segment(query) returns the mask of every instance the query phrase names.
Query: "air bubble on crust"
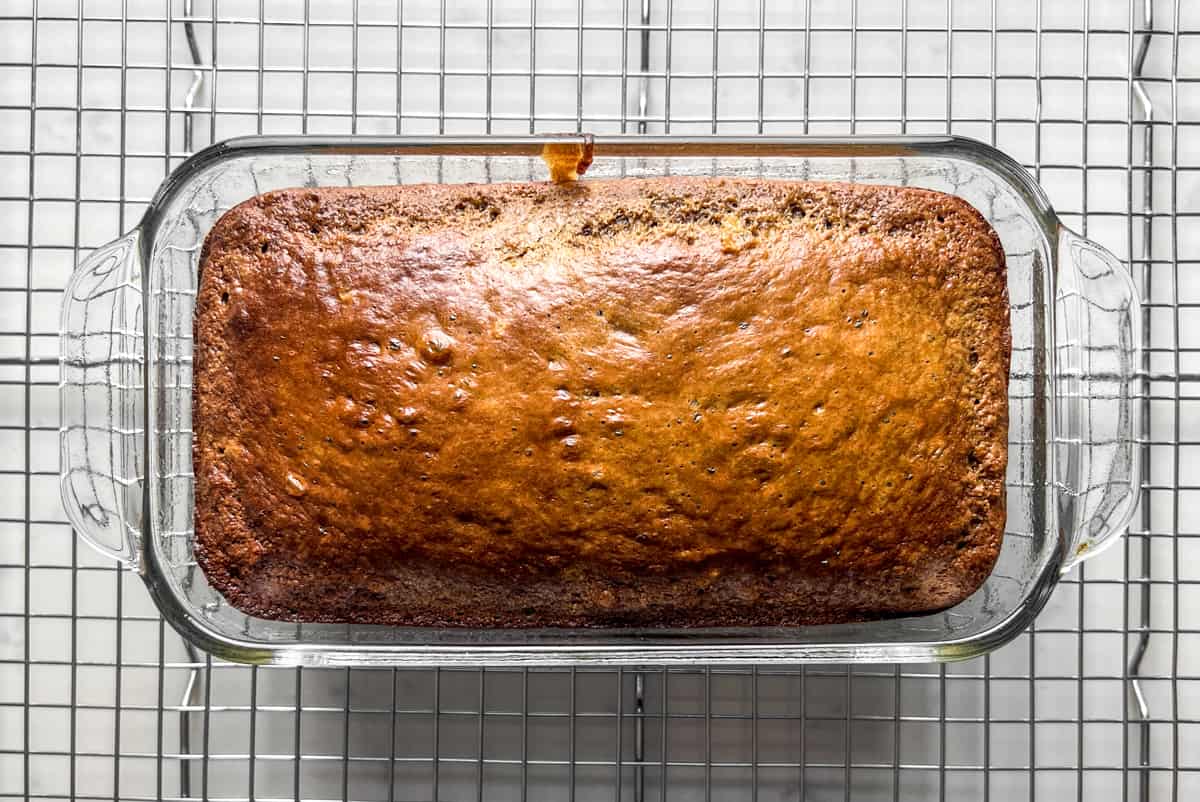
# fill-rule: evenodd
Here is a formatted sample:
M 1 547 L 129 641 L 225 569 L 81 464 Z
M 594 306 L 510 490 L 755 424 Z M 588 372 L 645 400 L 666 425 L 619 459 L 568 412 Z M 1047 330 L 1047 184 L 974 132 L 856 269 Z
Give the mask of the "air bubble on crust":
M 436 364 L 446 364 L 452 360 L 454 340 L 439 328 L 431 328 L 424 333 L 421 350 L 422 356 L 429 361 Z
M 579 448 L 579 444 L 580 438 L 576 435 L 570 435 L 561 439 L 562 451 L 562 458 L 565 460 L 575 460 L 580 457 Z
M 289 472 L 285 478 L 288 494 L 294 497 L 303 496 L 307 491 L 307 486 L 302 478 L 293 473 Z

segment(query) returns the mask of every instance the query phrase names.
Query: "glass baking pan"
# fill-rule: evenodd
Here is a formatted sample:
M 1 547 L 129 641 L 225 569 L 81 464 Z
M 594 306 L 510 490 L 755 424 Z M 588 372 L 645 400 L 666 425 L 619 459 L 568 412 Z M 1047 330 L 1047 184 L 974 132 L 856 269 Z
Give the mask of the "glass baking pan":
M 1065 571 L 1119 540 L 1133 512 L 1138 488 L 1138 406 L 1132 397 L 1139 358 L 1140 307 L 1129 273 L 1110 253 L 1064 228 L 1031 176 L 1009 157 L 976 141 L 953 137 L 753 138 L 595 137 L 592 166 L 583 178 L 706 175 L 847 181 L 927 187 L 961 196 L 982 212 L 997 230 L 1007 255 L 1012 327 L 1007 529 L 997 567 L 976 594 L 949 610 L 917 617 L 813 627 L 664 630 L 478 630 L 284 623 L 249 617 L 229 605 L 209 585 L 194 561 L 191 411 L 192 320 L 201 246 L 212 225 L 227 209 L 260 192 L 289 187 L 546 180 L 543 148 L 583 145 L 583 136 L 533 136 L 505 138 L 242 138 L 215 145 L 187 160 L 165 180 L 136 229 L 91 254 L 72 275 L 63 300 L 61 346 L 61 492 L 67 515 L 82 539 L 140 573 L 164 617 L 191 643 L 219 657 L 242 662 L 317 665 L 473 665 L 947 661 L 980 656 L 1027 628 Z

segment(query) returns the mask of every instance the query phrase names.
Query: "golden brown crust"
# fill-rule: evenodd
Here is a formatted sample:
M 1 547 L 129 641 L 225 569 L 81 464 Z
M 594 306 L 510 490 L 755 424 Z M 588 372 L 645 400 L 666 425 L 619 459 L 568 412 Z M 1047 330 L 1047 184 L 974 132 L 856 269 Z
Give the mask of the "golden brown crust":
M 974 591 L 991 571 L 1003 535 L 1010 341 L 1004 254 L 991 226 L 963 200 L 923 189 L 693 177 L 552 184 L 453 185 L 281 190 L 249 200 L 220 218 L 205 242 L 195 321 L 194 407 L 197 557 L 211 584 L 244 612 L 275 619 L 488 627 L 799 625 L 922 612 L 952 606 Z

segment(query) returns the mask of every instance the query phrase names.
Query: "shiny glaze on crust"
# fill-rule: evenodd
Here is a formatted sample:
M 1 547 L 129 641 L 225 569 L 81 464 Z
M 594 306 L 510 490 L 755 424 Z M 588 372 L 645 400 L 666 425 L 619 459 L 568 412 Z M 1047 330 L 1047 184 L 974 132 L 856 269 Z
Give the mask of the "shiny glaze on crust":
M 905 188 L 723 179 L 669 178 L 552 184 L 454 185 L 289 190 L 256 197 L 222 216 L 206 240 L 197 305 L 194 396 L 197 556 L 209 579 L 237 608 L 272 619 L 464 626 L 709 626 L 825 623 L 932 610 L 956 604 L 985 580 L 998 552 L 1004 525 L 1009 327 L 1003 252 L 994 232 L 973 208 L 951 195 Z

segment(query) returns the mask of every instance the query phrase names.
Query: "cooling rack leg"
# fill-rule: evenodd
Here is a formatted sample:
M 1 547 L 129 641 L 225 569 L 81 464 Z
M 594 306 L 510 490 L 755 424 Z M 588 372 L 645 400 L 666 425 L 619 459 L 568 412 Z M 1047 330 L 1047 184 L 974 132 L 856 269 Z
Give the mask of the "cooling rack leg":
M 179 745 L 181 758 L 180 771 L 180 795 L 185 798 L 191 796 L 191 762 L 190 758 L 191 750 L 190 726 L 191 718 L 189 708 L 199 703 L 199 667 L 200 657 L 195 647 L 185 640 L 183 643 L 191 666 L 180 704 Z
M 635 696 L 634 703 L 635 725 L 634 756 L 635 763 L 634 772 L 634 794 L 636 802 L 642 802 L 645 798 L 645 774 L 644 770 L 645 750 L 645 674 L 639 671 L 635 675 Z
M 180 775 L 180 796 L 191 797 L 190 746 L 190 712 L 188 708 L 198 702 L 199 665 L 200 657 L 194 646 L 183 639 L 183 644 L 191 667 L 180 704 L 179 743 L 181 756 Z M 194 150 L 193 111 L 203 85 L 204 75 L 200 69 L 201 57 L 192 18 L 194 11 L 194 0 L 184 0 L 184 29 L 190 58 L 193 66 L 192 79 L 184 99 L 184 150 L 190 153 Z
M 640 56 L 639 62 L 641 75 L 639 82 L 638 109 L 638 133 L 644 135 L 647 131 L 647 116 L 649 97 L 649 72 L 650 32 L 649 27 L 651 15 L 651 0 L 642 0 L 641 9 Z
M 201 64 L 201 57 L 193 23 L 191 19 L 194 11 L 194 0 L 184 0 L 184 14 L 187 19 L 184 23 L 184 29 L 190 57 L 193 66 L 192 73 L 192 81 L 188 88 L 184 101 L 184 136 L 185 150 L 189 153 L 193 151 L 194 137 L 193 129 L 194 115 L 193 110 L 203 85 L 204 79 L 204 74 L 199 68 Z
M 1151 601 L 1152 555 L 1150 505 L 1143 502 L 1141 526 L 1139 622 L 1140 634 L 1128 667 L 1129 684 L 1137 711 L 1139 736 L 1138 797 L 1142 802 L 1150 800 L 1150 712 L 1140 679 L 1142 662 L 1148 648 L 1151 628 Z M 1143 32 L 1139 38 L 1137 51 L 1132 67 L 1132 90 L 1142 113 L 1143 131 L 1143 168 L 1141 274 L 1143 290 L 1147 299 L 1151 298 L 1153 242 L 1152 217 L 1153 206 L 1154 108 L 1142 78 L 1151 41 L 1154 18 L 1152 0 L 1143 0 Z M 1150 450 L 1150 378 L 1151 312 L 1148 308 L 1143 317 L 1143 369 L 1148 377 L 1142 382 L 1143 404 L 1141 423 L 1142 459 L 1146 471 L 1145 482 L 1152 484 Z

